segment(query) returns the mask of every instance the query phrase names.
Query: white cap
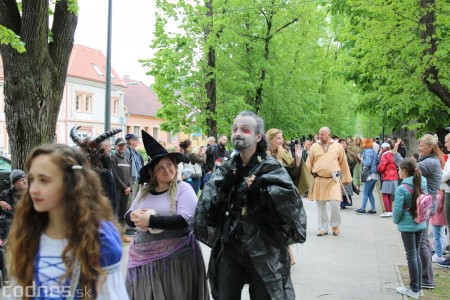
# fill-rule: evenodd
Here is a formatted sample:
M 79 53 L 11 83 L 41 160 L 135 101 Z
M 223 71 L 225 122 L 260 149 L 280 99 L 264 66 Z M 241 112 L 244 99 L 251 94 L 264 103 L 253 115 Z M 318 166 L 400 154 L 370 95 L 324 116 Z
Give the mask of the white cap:
M 390 144 L 388 143 L 384 143 L 380 146 L 383 148 L 390 148 Z

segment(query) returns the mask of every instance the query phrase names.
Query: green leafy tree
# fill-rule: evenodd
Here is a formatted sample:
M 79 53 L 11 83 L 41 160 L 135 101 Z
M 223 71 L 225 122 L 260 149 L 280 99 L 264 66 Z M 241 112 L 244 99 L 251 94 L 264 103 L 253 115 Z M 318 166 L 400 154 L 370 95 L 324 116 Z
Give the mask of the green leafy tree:
M 450 26 L 450 4 L 446 1 L 423 0 L 414 2 L 383 0 L 366 1 L 358 0 L 333 0 L 331 7 L 333 31 L 340 46 L 341 56 L 345 61 L 343 71 L 346 79 L 357 84 L 362 94 L 358 109 L 368 115 L 376 116 L 389 131 L 398 131 L 403 126 L 411 130 L 432 131 L 447 125 L 450 109 L 449 78 L 450 74 L 448 70 L 450 42 L 448 37 Z
M 77 22 L 77 14 L 78 8 L 76 0 L 59 0 L 55 2 L 46 0 L 31 0 L 20 2 L 12 0 L 0 0 L 0 51 L 3 61 L 5 82 L 4 87 L 6 124 L 11 147 L 13 167 L 23 168 L 26 157 L 32 148 L 41 144 L 53 142 L 57 119 L 63 94 L 63 90 Z M 53 14 L 53 22 L 50 29 L 49 25 L 49 13 Z M 54 3 L 54 12 L 50 9 Z
M 282 129 L 287 137 L 306 136 L 317 132 L 326 120 L 339 131 L 350 135 L 355 121 L 345 114 L 340 118 L 331 116 L 338 110 L 344 112 L 355 103 L 355 95 L 352 86 L 340 79 L 332 79 L 336 58 L 328 54 L 331 47 L 336 52 L 335 46 L 324 42 L 329 40 L 326 11 L 315 2 L 300 3 L 277 0 L 246 1 L 240 0 L 216 0 L 203 3 L 188 1 L 174 1 L 158 0 L 157 7 L 156 38 L 152 46 L 158 50 L 153 59 L 143 60 L 144 65 L 149 66 L 155 78 L 154 89 L 163 105 L 158 115 L 168 121 L 162 127 L 171 131 L 191 131 L 193 123 L 207 130 L 210 135 L 228 131 L 235 114 L 244 109 L 250 109 L 258 113 L 265 119 L 267 128 L 274 127 Z M 168 24 L 178 24 L 179 31 L 168 30 Z

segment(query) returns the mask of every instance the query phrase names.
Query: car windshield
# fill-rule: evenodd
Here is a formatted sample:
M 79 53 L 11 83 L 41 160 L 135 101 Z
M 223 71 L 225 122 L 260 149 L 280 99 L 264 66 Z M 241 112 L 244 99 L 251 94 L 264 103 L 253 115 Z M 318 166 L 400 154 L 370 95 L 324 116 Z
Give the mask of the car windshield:
M 11 171 L 11 165 L 10 161 L 9 161 L 2 157 L 0 157 L 0 170 L 7 171 Z

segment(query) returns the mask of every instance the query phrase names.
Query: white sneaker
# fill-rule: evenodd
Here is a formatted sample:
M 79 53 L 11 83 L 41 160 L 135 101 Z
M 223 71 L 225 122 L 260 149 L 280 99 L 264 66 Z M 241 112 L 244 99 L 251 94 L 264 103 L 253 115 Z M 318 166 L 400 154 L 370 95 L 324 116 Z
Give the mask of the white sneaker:
M 443 256 L 439 257 L 435 254 L 432 256 L 432 262 L 435 263 L 439 263 L 444 261 L 445 259 Z
M 414 292 L 409 288 L 401 287 L 396 288 L 397 292 L 403 295 L 405 295 L 412 298 L 417 299 L 419 298 L 420 291 L 418 292 Z
M 391 217 L 394 215 L 392 214 L 394 213 L 390 212 L 385 213 L 387 214 L 387 217 Z
M 381 213 L 380 217 L 383 218 L 387 217 L 387 212 L 386 212 L 382 214 Z

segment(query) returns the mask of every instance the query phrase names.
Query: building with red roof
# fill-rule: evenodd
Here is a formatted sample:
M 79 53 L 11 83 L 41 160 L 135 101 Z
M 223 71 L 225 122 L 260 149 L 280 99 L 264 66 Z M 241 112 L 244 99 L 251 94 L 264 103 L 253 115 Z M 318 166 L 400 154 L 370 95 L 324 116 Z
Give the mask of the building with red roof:
M 56 142 L 72 145 L 73 143 L 69 135 L 71 127 L 81 126 L 78 132 L 82 137 L 91 136 L 98 136 L 104 132 L 106 86 L 106 57 L 101 51 L 81 45 L 74 45 L 70 58 L 65 86 L 56 128 Z M 154 92 L 142 82 L 130 79 L 127 75 L 122 79 L 112 67 L 111 70 L 111 109 L 110 114 L 111 128 L 121 128 L 123 132 L 116 135 L 124 137 L 126 133 L 133 133 L 139 136 L 142 128 L 169 148 L 174 148 L 178 145 L 178 141 L 190 137 L 190 135 L 182 134 L 173 135 L 169 133 L 161 131 L 160 125 L 164 121 L 156 117 L 156 113 L 161 106 Z M 3 87 L 4 83 L 3 64 L 0 55 L 0 104 L 3 109 L 0 113 L 0 152 L 9 153 L 9 147 L 5 120 Z M 202 138 L 193 138 L 194 144 L 204 144 Z M 138 147 L 143 148 L 142 144 Z

